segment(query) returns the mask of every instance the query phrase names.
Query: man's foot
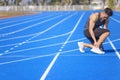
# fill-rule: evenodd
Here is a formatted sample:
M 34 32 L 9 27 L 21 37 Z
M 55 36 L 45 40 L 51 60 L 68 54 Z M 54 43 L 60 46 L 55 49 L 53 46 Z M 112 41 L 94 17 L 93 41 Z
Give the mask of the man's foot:
M 99 54 L 104 54 L 106 52 L 99 50 L 101 49 L 95 47 L 90 50 L 93 52 Z
M 85 51 L 84 52 L 84 47 L 83 42 L 78 42 L 78 44 L 80 52 L 84 53 Z

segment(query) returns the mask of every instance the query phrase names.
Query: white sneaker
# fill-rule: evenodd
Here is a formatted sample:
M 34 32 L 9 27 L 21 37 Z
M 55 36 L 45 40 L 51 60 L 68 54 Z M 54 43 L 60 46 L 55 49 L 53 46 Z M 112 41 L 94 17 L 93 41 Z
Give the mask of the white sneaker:
M 106 52 L 99 50 L 101 49 L 95 47 L 90 50 L 93 52 L 99 54 L 104 54 Z
M 78 42 L 78 44 L 80 52 L 84 53 L 85 52 L 84 49 L 83 42 Z

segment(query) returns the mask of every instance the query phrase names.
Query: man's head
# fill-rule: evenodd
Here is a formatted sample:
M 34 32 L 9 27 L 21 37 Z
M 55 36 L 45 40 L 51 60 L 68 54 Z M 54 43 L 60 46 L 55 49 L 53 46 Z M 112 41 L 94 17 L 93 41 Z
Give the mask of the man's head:
M 113 13 L 112 9 L 108 8 L 105 8 L 104 11 L 108 16 L 112 16 L 113 14 Z
M 105 8 L 103 14 L 104 12 L 103 17 L 105 19 L 106 19 L 113 15 L 113 13 L 112 9 L 108 8 Z

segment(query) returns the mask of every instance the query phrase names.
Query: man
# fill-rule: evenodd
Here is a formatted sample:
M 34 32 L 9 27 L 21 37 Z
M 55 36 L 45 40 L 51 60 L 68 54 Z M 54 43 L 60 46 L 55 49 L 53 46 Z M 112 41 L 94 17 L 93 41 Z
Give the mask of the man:
M 86 37 L 91 43 L 91 44 L 86 43 L 82 42 L 78 42 L 78 45 L 81 52 L 85 52 L 84 49 L 86 47 L 92 48 L 91 49 L 91 51 L 99 54 L 104 54 L 104 49 L 102 44 L 107 37 L 109 36 L 110 32 L 107 28 L 109 20 L 109 17 L 113 15 L 113 13 L 112 9 L 108 8 L 105 8 L 104 11 L 100 12 L 97 12 L 93 14 L 91 14 L 87 22 L 86 23 L 84 30 L 84 34 Z

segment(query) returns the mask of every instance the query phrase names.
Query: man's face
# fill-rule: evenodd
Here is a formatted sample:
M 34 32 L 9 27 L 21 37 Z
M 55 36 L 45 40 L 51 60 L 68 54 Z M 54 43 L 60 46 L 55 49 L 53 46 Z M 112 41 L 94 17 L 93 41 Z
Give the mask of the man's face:
M 109 16 L 105 13 L 104 12 L 103 19 L 105 20 L 109 18 Z

